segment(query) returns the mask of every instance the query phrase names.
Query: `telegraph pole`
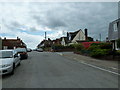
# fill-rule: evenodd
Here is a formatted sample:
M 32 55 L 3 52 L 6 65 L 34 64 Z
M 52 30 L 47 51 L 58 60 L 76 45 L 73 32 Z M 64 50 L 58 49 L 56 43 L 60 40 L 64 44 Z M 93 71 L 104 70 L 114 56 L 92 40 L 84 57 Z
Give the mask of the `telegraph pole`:
M 46 39 L 46 31 L 45 33 L 45 41 Z
M 99 34 L 100 38 L 100 42 L 101 40 L 101 33 Z
M 46 47 L 46 31 L 45 34 L 45 38 L 44 47 L 44 51 Z

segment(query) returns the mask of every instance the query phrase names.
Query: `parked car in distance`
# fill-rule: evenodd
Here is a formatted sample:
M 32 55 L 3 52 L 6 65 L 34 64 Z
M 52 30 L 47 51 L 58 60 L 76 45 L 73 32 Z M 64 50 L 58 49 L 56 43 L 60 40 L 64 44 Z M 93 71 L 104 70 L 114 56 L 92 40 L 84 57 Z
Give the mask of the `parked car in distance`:
M 0 50 L 0 75 L 9 74 L 7 73 L 14 74 L 14 70 L 16 66 L 20 65 L 21 60 L 20 59 L 20 55 L 14 50 Z
M 33 49 L 33 51 L 37 51 L 37 49 Z
M 43 52 L 43 49 L 42 48 L 38 48 L 37 51 L 39 52 Z
M 33 49 L 27 48 L 27 52 L 31 52 L 32 50 Z
M 16 48 L 16 50 L 20 55 L 20 59 L 22 60 L 23 59 L 27 59 L 28 58 L 27 49 L 25 48 Z

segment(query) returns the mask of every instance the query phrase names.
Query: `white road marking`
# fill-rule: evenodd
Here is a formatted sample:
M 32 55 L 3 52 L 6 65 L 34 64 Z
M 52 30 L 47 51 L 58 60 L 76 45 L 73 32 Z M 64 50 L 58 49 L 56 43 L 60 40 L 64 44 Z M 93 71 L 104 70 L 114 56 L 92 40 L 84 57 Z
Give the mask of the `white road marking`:
M 112 67 L 109 68 L 116 69 L 118 68 Z
M 108 72 L 116 75 L 120 75 L 120 74 L 106 69 L 100 67 L 90 64 L 83 62 L 85 61 L 80 61 L 80 63 L 84 64 L 91 67 L 96 68 L 100 70 Z M 62 56 L 64 54 L 60 53 L 56 53 Z M 75 59 L 77 60 L 77 58 L 72 58 Z
M 62 56 L 64 54 L 60 53 L 56 53 Z
M 108 72 L 116 75 L 120 75 L 120 74 L 106 69 L 101 68 L 97 66 L 95 66 L 91 64 L 86 63 L 82 61 L 81 63 L 80 61 L 80 63 L 90 66 L 94 68 L 100 69 L 100 70 Z

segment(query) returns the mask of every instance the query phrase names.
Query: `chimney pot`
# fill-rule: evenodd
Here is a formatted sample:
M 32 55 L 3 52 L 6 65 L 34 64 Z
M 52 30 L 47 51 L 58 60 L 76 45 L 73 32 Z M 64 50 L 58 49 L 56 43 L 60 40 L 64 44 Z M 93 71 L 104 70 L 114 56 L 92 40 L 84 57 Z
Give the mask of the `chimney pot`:
M 4 37 L 4 40 L 6 40 L 6 37 Z
M 87 41 L 88 38 L 88 31 L 85 27 L 85 37 Z

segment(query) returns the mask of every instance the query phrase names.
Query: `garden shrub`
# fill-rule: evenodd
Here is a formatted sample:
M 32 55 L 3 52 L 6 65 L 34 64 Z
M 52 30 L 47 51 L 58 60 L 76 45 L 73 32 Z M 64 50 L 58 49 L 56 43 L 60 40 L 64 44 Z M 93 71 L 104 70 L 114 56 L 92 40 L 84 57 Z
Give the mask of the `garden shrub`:
M 104 49 L 112 49 L 112 43 L 92 43 L 90 47 L 88 48 L 91 49 L 97 48 Z
M 96 46 L 101 45 L 101 43 L 92 43 L 91 46 Z
M 79 43 L 80 44 L 72 44 L 72 45 L 76 51 L 80 51 L 85 48 L 84 47 L 83 45 Z
M 103 49 L 112 49 L 112 43 L 101 43 L 100 48 Z
M 91 44 L 91 45 L 88 49 L 90 52 L 90 56 L 95 57 L 103 56 L 111 54 L 112 48 L 112 44 L 110 43 L 95 43 Z
M 56 50 L 60 50 L 69 49 L 74 49 L 74 46 L 72 45 L 65 46 L 61 45 L 54 45 L 53 44 L 52 49 Z
M 99 49 L 101 48 L 97 45 L 93 45 L 89 47 L 88 50 L 91 51 L 98 49 Z
M 117 41 L 117 47 L 120 48 L 120 37 Z
M 93 50 L 90 54 L 90 56 L 94 57 L 98 57 L 107 55 L 109 53 L 109 49 L 97 49 Z

